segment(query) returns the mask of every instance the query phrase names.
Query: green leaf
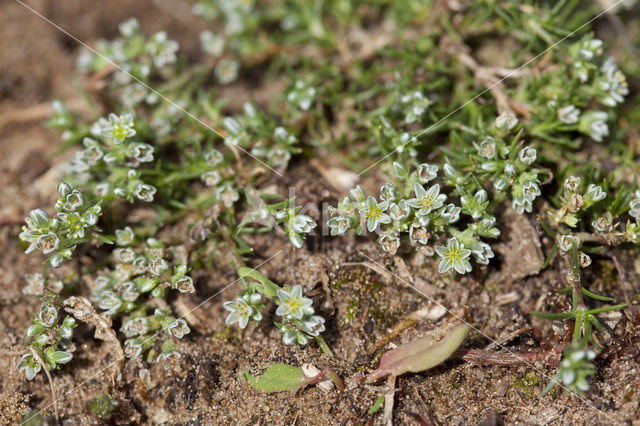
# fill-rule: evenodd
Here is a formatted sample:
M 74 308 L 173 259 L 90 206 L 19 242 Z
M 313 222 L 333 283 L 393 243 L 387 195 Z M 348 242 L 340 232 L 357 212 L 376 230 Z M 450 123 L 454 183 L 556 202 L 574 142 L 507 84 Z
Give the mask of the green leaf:
M 575 317 L 575 312 L 571 311 L 572 312 L 558 313 L 547 313 L 535 311 L 529 311 L 530 314 L 540 318 L 552 320 L 566 319 Z
M 391 375 L 398 376 L 407 372 L 420 372 L 434 367 L 445 361 L 461 345 L 469 330 L 468 324 L 460 324 L 445 331 L 443 336 L 439 341 L 430 335 L 421 337 L 411 342 L 401 345 L 394 349 L 387 352 L 382 356 L 379 367 L 365 378 L 365 382 L 369 383 L 383 377 Z
M 301 367 L 295 367 L 285 364 L 277 363 L 270 366 L 260 376 L 253 376 L 247 371 L 242 372 L 245 378 L 251 387 L 261 392 L 270 393 L 286 391 L 294 393 L 303 386 L 306 380 Z
M 50 347 L 45 353 L 47 364 L 51 363 L 55 365 L 58 364 L 63 364 L 69 362 L 72 358 L 72 354 L 68 352 L 64 351 L 57 351 Z
M 108 245 L 114 244 L 114 240 L 111 238 L 107 236 L 102 235 L 98 235 L 97 237 L 98 241 L 103 243 L 106 244 L 110 244 Z
M 385 401 L 385 397 L 383 396 L 379 396 L 374 403 L 369 409 L 368 412 L 369 414 L 373 414 L 379 411 L 382 407 Z
M 581 291 L 586 295 L 594 299 L 601 301 L 610 302 L 614 300 L 613 298 L 596 294 L 590 291 L 584 287 L 581 287 Z
M 264 296 L 270 299 L 275 299 L 277 291 L 280 287 L 258 271 L 254 269 L 246 267 L 239 267 L 238 270 L 238 275 L 242 278 L 250 278 L 256 281 L 262 285 L 263 289 L 262 294 L 263 292 Z

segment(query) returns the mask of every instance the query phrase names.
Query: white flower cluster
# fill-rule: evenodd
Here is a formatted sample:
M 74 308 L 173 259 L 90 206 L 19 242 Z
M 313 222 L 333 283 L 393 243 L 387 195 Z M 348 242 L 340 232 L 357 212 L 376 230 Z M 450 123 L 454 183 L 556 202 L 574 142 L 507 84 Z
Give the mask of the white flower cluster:
M 296 214 L 296 208 L 286 208 L 276 212 L 274 216 L 277 222 L 283 224 L 286 232 L 292 245 L 296 248 L 302 248 L 303 238 L 313 230 L 317 225 L 311 217 L 304 215 Z
M 562 204 L 560 208 L 556 210 L 552 217 L 552 222 L 557 225 L 563 223 L 572 228 L 577 226 L 580 212 L 586 210 L 596 203 L 604 199 L 607 194 L 603 191 L 601 187 L 592 183 L 587 186 L 586 189 L 582 189 L 582 178 L 574 176 L 570 176 L 564 181 L 563 188 L 563 194 L 560 199 Z
M 404 123 L 407 124 L 415 123 L 420 119 L 432 102 L 424 96 L 422 92 L 418 91 L 414 91 L 406 94 L 401 94 L 399 98 L 398 109 L 404 114 Z
M 411 244 L 418 247 L 427 245 L 431 241 L 435 242 L 441 234 L 456 234 L 449 241 L 447 247 L 437 247 L 436 250 L 442 259 L 440 271 L 445 272 L 453 267 L 459 273 L 469 272 L 471 267 L 467 259 L 472 254 L 478 263 L 485 264 L 494 256 L 489 245 L 480 241 L 479 237 L 496 237 L 500 232 L 494 227 L 495 219 L 484 211 L 487 205 L 485 193 L 478 191 L 475 196 L 466 198 L 463 202 L 465 206 L 464 212 L 478 220 L 470 224 L 465 231 L 461 232 L 450 226 L 458 221 L 463 209 L 452 203 L 447 203 L 447 195 L 441 193 L 440 184 L 428 184 L 437 177 L 438 167 L 430 164 L 421 164 L 410 174 L 400 163 L 394 163 L 395 178 L 403 185 L 399 190 L 391 181 L 381 187 L 379 199 L 367 195 L 361 187 L 357 187 L 334 208 L 330 208 L 330 212 L 337 215 L 328 221 L 331 235 L 340 235 L 353 228 L 360 235 L 365 225 L 369 232 L 380 231 L 379 242 L 384 250 L 394 254 L 401 245 L 401 238 L 407 237 Z
M 147 202 L 153 202 L 156 188 L 142 180 L 139 172 L 136 168 L 154 161 L 155 148 L 147 143 L 131 140 L 136 135 L 132 114 L 126 114 L 118 116 L 112 113 L 107 119 L 101 118 L 92 126 L 92 134 L 95 138 L 85 137 L 83 141 L 84 149 L 76 152 L 71 160 L 71 170 L 76 176 L 77 180 L 93 186 L 95 194 L 100 197 L 112 194 L 119 198 L 125 198 L 131 201 L 135 199 Z
M 251 148 L 251 154 L 260 158 L 264 158 L 269 166 L 282 170 L 286 169 L 292 154 L 299 152 L 297 137 L 282 126 L 277 126 L 273 119 L 260 112 L 250 103 L 246 103 L 243 108 L 243 114 L 232 117 L 227 117 L 223 120 L 223 124 L 228 133 L 228 138 L 233 144 L 246 148 Z
M 147 350 L 155 340 L 155 335 L 161 330 L 176 338 L 181 338 L 191 331 L 184 320 L 175 318 L 165 309 L 155 309 L 153 315 L 143 315 L 156 303 L 151 301 L 155 298 L 165 299 L 170 288 L 182 293 L 191 293 L 195 291 L 193 279 L 187 275 L 187 265 L 178 265 L 171 269 L 170 263 L 163 258 L 164 250 L 162 244 L 155 240 L 151 239 L 147 241 L 146 249 L 141 253 L 129 247 L 121 248 L 114 251 L 114 256 L 117 261 L 115 269 L 97 277 L 94 283 L 93 299 L 108 316 L 131 314 L 123 320 L 121 330 L 126 335 L 125 348 L 128 356 L 137 357 Z M 132 232 L 130 228 L 120 231 L 119 242 L 129 246 L 133 241 Z
M 511 115 L 504 115 L 498 117 L 495 122 L 497 131 L 490 135 L 484 136 L 481 140 L 472 142 L 476 152 L 471 155 L 474 172 L 465 174 L 455 169 L 453 165 L 448 162 L 443 166 L 447 183 L 455 187 L 464 187 L 470 179 L 476 178 L 482 181 L 493 180 L 493 188 L 499 192 L 505 192 L 510 189 L 512 202 L 512 206 L 518 213 L 531 212 L 535 200 L 541 193 L 539 186 L 539 170 L 531 167 L 537 159 L 537 150 L 531 147 L 524 147 L 520 148 L 514 143 L 505 143 L 504 136 L 517 127 L 517 119 Z M 475 194 L 462 194 L 461 199 L 464 213 L 469 214 L 475 218 L 480 217 L 487 204 L 487 195 L 484 189 L 478 189 Z
M 51 218 L 43 209 L 36 209 L 30 212 L 30 216 L 25 218 L 25 223 L 19 236 L 21 240 L 29 244 L 25 252 L 30 253 L 37 249 L 46 254 L 52 254 L 49 260 L 52 266 L 57 268 L 70 258 L 78 243 L 84 239 L 89 231 L 97 230 L 96 225 L 102 212 L 100 202 L 92 203 L 85 200 L 85 196 L 78 190 L 65 183 L 61 183 L 57 188 L 60 196 L 55 205 L 57 214 Z
M 221 204 L 226 208 L 230 208 L 234 203 L 240 199 L 240 195 L 235 185 L 235 181 L 233 180 L 233 176 L 224 160 L 224 156 L 220 150 L 213 148 L 204 153 L 204 165 L 201 167 L 205 170 L 201 173 L 200 178 L 205 185 L 213 187 L 217 202 Z
M 73 335 L 73 330 L 77 325 L 74 318 L 67 315 L 61 323 L 59 321 L 58 309 L 50 304 L 44 303 L 41 307 L 40 312 L 34 316 L 33 323 L 27 330 L 31 348 L 44 363 L 47 370 L 52 370 L 60 368 L 60 365 L 68 363 L 72 358 L 72 346 L 71 339 Z M 17 368 L 24 371 L 27 379 L 32 380 L 38 372 L 42 370 L 42 365 L 32 352 L 28 352 L 22 356 Z
M 271 295 L 270 299 L 277 305 L 276 315 L 282 317 L 282 322 L 275 323 L 282 335 L 282 340 L 285 345 L 297 344 L 302 346 L 307 344 L 311 338 L 319 336 L 325 329 L 325 320 L 322 316 L 315 314 L 311 299 L 303 296 L 301 285 L 281 288 L 268 280 L 271 289 L 267 289 L 253 286 L 239 295 L 235 300 L 223 303 L 224 308 L 230 312 L 225 321 L 229 325 L 237 322 L 241 329 L 245 328 L 251 319 L 257 323 L 263 318 L 262 311 L 265 306 L 262 302 L 262 293 Z M 262 281 L 267 279 L 259 274 Z
M 591 348 L 581 348 L 577 345 L 573 344 L 568 346 L 563 355 L 563 359 L 560 363 L 557 374 L 554 378 L 554 381 L 561 381 L 565 387 L 574 391 L 579 395 L 581 395 L 588 390 L 590 386 L 587 377 L 595 375 L 595 367 L 592 361 L 596 358 L 596 354 Z
M 573 58 L 572 69 L 580 82 L 577 94 L 586 101 L 595 98 L 603 105 L 609 107 L 614 107 L 623 102 L 625 97 L 629 94 L 628 84 L 624 75 L 618 68 L 613 57 L 602 58 L 603 44 L 601 40 L 591 38 L 587 37 L 571 46 L 568 51 Z M 609 134 L 609 129 L 607 123 L 609 116 L 605 111 L 590 110 L 582 114 L 580 110 L 573 104 L 563 106 L 557 110 L 558 119 L 563 123 L 573 125 L 577 123 L 579 131 L 589 136 L 594 140 L 601 143 Z
M 137 80 L 147 83 L 154 77 L 161 74 L 162 70 L 176 63 L 179 46 L 176 41 L 169 39 L 165 31 L 157 32 L 147 39 L 141 32 L 139 23 L 136 18 L 131 18 L 119 24 L 119 30 L 122 36 L 111 41 L 99 40 L 96 45 L 97 56 L 87 49 L 83 49 L 78 57 L 77 64 L 79 70 L 86 73 L 99 71 L 109 64 L 104 58 L 116 63 L 119 67 L 114 73 L 112 85 L 122 88 L 119 99 L 126 108 L 130 108 L 143 101 L 151 105 L 158 101 L 157 93 L 151 91 Z
M 305 111 L 309 110 L 315 98 L 316 92 L 315 88 L 305 83 L 304 81 L 298 80 L 290 90 L 286 94 L 286 99 L 290 104 L 294 105 L 301 110 Z

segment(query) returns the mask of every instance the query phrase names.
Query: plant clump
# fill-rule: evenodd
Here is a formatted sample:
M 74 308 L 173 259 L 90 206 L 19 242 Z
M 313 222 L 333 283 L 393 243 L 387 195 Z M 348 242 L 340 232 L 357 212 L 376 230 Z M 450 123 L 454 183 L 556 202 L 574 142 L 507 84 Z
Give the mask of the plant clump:
M 202 296 L 201 278 L 213 270 L 236 278 L 243 288 L 223 304 L 226 327 L 237 325 L 247 339 L 254 325 L 271 316 L 281 344 L 302 347 L 317 345 L 328 358 L 333 355 L 325 336 L 337 336 L 328 310 L 318 308 L 315 292 L 304 293 L 300 281 L 289 282 L 260 272 L 261 241 L 277 242 L 278 254 L 292 250 L 324 251 L 324 243 L 355 234 L 355 245 L 375 234 L 378 260 L 417 259 L 416 274 L 478 277 L 497 264 L 498 241 L 510 228 L 502 213 L 509 209 L 533 222 L 544 238 L 545 266 L 560 275 L 558 293 L 568 295 L 563 307 L 546 304 L 530 315 L 566 322 L 570 330 L 559 343 L 562 360 L 542 395 L 558 384 L 583 397 L 597 376 L 594 359 L 603 351 L 601 314 L 628 309 L 634 298 L 623 292 L 624 303 L 592 290 L 594 259 L 614 263 L 621 283 L 626 279 L 617 259 L 624 249 L 637 256 L 640 245 L 640 202 L 637 133 L 630 124 L 638 121 L 633 82 L 640 74 L 636 66 L 609 56 L 609 46 L 588 23 L 600 6 L 582 7 L 580 2 L 534 3 L 482 1 L 468 2 L 377 1 L 279 2 L 200 0 L 192 11 L 212 26 L 194 38 L 202 51 L 197 60 L 183 54 L 165 30 L 147 36 L 135 17 L 120 23 L 116 39 L 97 41 L 95 51 L 81 50 L 76 67 L 83 80 L 100 80 L 101 96 L 92 115 L 75 114 L 56 100 L 49 125 L 61 131 L 62 150 L 73 150 L 52 209 L 31 210 L 19 237 L 27 254 L 38 251 L 46 256 L 43 275 L 29 274 L 24 292 L 39 298 L 42 306 L 26 330 L 28 350 L 16 364 L 31 381 L 41 369 L 54 370 L 70 362 L 76 349 L 73 333 L 79 319 L 63 313 L 65 297 L 87 296 L 112 326 L 128 357 L 139 362 L 158 362 L 180 355 L 181 339 L 194 339 L 193 326 L 176 301 Z M 438 341 L 424 336 L 387 352 L 363 381 L 425 370 L 443 362 L 462 344 L 471 325 L 462 324 Z M 244 372 L 251 387 L 266 392 L 297 391 L 310 382 L 299 367 L 278 363 L 259 376 Z M 303 175 L 313 166 L 333 188 L 295 192 L 295 177 Z M 244 84 L 269 88 L 267 101 L 258 96 L 223 99 L 219 90 Z M 515 47 L 484 61 L 474 46 L 497 36 Z M 114 407 L 101 395 L 87 406 L 96 418 L 107 418 Z M 347 324 L 359 314 L 358 293 L 347 303 Z M 369 408 L 371 414 L 394 405 L 389 393 Z M 327 293 L 348 283 L 323 283 Z M 335 371 L 322 373 L 339 385 Z M 367 32 L 376 25 L 381 40 Z M 370 316 L 380 307 L 365 307 Z

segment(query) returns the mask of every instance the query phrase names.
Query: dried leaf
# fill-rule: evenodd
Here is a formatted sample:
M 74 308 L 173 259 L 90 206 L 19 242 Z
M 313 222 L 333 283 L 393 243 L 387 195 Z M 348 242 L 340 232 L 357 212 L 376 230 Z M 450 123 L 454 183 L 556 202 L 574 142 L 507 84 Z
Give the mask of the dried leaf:
M 394 349 L 387 352 L 382 356 L 379 367 L 364 379 L 368 383 L 389 375 L 398 376 L 407 372 L 420 372 L 434 367 L 445 361 L 462 343 L 469 329 L 468 324 L 460 324 L 445 332 L 444 336 L 439 341 L 430 336 L 424 336 L 412 342 L 401 345 Z
M 95 338 L 112 343 L 115 349 L 115 354 L 117 365 L 111 378 L 112 382 L 114 383 L 121 378 L 121 371 L 123 367 L 125 358 L 124 351 L 111 325 L 111 321 L 110 317 L 98 314 L 91 303 L 84 297 L 71 296 L 64 301 L 65 310 L 79 320 L 95 327 Z

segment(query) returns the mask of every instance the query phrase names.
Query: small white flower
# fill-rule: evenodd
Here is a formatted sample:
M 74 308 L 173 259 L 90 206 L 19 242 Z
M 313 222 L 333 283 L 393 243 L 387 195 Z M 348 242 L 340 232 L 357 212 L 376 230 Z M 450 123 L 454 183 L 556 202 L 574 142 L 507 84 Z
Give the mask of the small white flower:
M 424 163 L 418 166 L 416 170 L 416 174 L 418 178 L 418 182 L 422 184 L 428 183 L 430 181 L 436 178 L 439 167 L 436 165 L 432 165 Z
M 231 183 L 228 182 L 216 188 L 216 195 L 218 199 L 223 203 L 225 207 L 229 208 L 239 199 L 239 195 L 237 191 L 233 187 Z
M 441 207 L 446 199 L 446 194 L 439 194 L 440 188 L 439 184 L 436 184 L 430 187 L 429 190 L 425 190 L 423 186 L 417 183 L 414 185 L 415 198 L 407 200 L 407 204 L 418 210 L 417 215 L 427 215 L 432 211 Z
M 35 248 L 42 251 L 44 254 L 48 254 L 58 249 L 60 242 L 59 238 L 56 234 L 52 233 L 48 233 L 39 236 L 35 242 Z
M 168 39 L 165 31 L 161 31 L 155 34 L 154 34 L 149 43 L 149 50 L 152 56 L 153 63 L 156 67 L 161 68 L 165 66 L 176 62 L 177 58 L 176 53 L 179 47 L 178 43 L 176 41 Z
M 208 186 L 215 186 L 220 182 L 221 178 L 220 174 L 217 171 L 213 170 L 214 171 L 209 171 L 202 174 L 201 176 L 201 180 Z
M 76 211 L 82 207 L 84 203 L 84 199 L 82 194 L 79 190 L 74 190 L 66 196 L 66 201 L 63 206 L 64 209 L 68 211 Z
M 38 315 L 38 319 L 40 323 L 43 327 L 48 328 L 52 327 L 56 322 L 58 317 L 58 313 L 57 309 L 51 306 L 46 305 L 42 305 L 40 311 Z
M 165 259 L 159 258 L 155 258 L 151 263 L 149 269 L 151 273 L 152 274 L 156 276 L 161 276 L 162 275 L 169 270 L 169 264 Z
M 559 120 L 564 123 L 569 124 L 574 124 L 578 122 L 580 114 L 580 110 L 573 105 L 569 105 L 562 108 L 558 109 L 557 114 Z
M 385 213 L 388 207 L 388 202 L 384 201 L 377 204 L 376 200 L 372 196 L 368 196 L 365 203 L 364 207 L 360 209 L 360 215 L 366 219 L 367 223 L 367 228 L 369 232 L 373 232 L 375 230 L 379 223 L 385 224 L 390 223 L 391 220 L 388 214 Z
M 144 143 L 136 143 L 133 148 L 133 156 L 137 161 L 142 162 L 149 162 L 153 161 L 154 157 L 154 147 L 148 144 Z
M 495 123 L 496 127 L 503 130 L 511 130 L 517 125 L 518 121 L 515 115 L 511 112 L 504 112 L 496 118 Z
M 534 201 L 537 196 L 540 196 L 541 192 L 536 182 L 530 181 L 528 180 L 523 183 L 522 188 L 522 196 L 526 199 L 530 201 Z
M 287 93 L 286 97 L 287 101 L 295 105 L 302 110 L 307 110 L 310 108 L 316 94 L 316 89 L 312 87 L 307 85 L 304 81 L 298 80 L 295 84 L 293 89 Z
M 195 287 L 193 283 L 193 279 L 189 276 L 183 275 L 174 280 L 173 288 L 175 288 L 181 293 L 191 293 L 195 292 Z
M 478 245 L 477 249 L 471 251 L 475 259 L 478 263 L 486 265 L 489 263 L 489 259 L 493 258 L 494 254 L 490 246 L 486 243 L 480 242 Z
M 134 17 L 132 17 L 122 22 L 117 26 L 121 34 L 126 37 L 130 37 L 135 34 L 139 32 L 140 28 L 139 21 Z
M 82 152 L 82 157 L 89 166 L 93 166 L 97 165 L 104 155 L 104 151 L 100 147 L 96 145 L 92 145 L 85 148 Z M 88 137 L 84 139 L 89 139 Z
M 238 76 L 239 66 L 238 62 L 234 60 L 224 58 L 219 61 L 214 70 L 214 72 L 220 83 L 224 85 L 228 84 L 236 80 Z
M 213 149 L 204 154 L 205 161 L 206 161 L 208 166 L 212 167 L 216 167 L 218 165 L 222 162 L 224 158 L 222 153 L 219 150 Z
M 514 198 L 512 202 L 512 206 L 519 214 L 523 214 L 525 211 L 531 213 L 532 209 L 532 200 L 528 199 L 521 195 L 519 195 Z
M 135 197 L 141 200 L 146 202 L 150 202 L 154 200 L 154 195 L 157 191 L 155 187 L 151 185 L 142 183 L 135 186 L 134 193 Z
M 600 111 L 588 111 L 582 115 L 579 121 L 579 129 L 582 133 L 587 134 L 594 140 L 598 142 L 602 142 L 603 138 L 609 135 L 609 129 L 606 123 L 608 116 L 606 112 Z
M 277 300 L 278 307 L 276 311 L 276 314 L 283 317 L 288 318 L 302 319 L 304 315 L 311 315 L 315 312 L 312 306 L 312 300 L 302 296 L 302 287 L 297 285 L 288 289 L 281 289 L 277 290 L 278 302 Z
M 190 333 L 190 330 L 185 320 L 180 318 L 173 321 L 167 326 L 167 330 L 170 334 L 176 338 L 180 339 L 184 337 L 185 335 Z
M 529 165 L 533 164 L 536 161 L 537 155 L 535 148 L 531 148 L 527 147 L 521 149 L 519 154 L 518 155 L 518 159 L 523 163 Z
M 478 153 L 481 157 L 489 159 L 493 159 L 496 155 L 496 140 L 492 137 L 488 136 L 483 139 L 481 143 L 479 144 L 474 143 Z
M 384 233 L 379 239 L 379 242 L 382 248 L 387 252 L 393 255 L 395 254 L 400 245 L 399 237 Z
M 495 180 L 493 185 L 496 190 L 499 191 L 503 191 L 508 186 L 508 182 L 504 177 L 500 177 Z
M 110 113 L 107 121 L 103 118 L 99 119 L 97 123 L 100 129 L 100 133 L 104 136 L 113 138 L 115 143 L 119 144 L 127 138 L 133 137 L 136 133 L 134 126 L 133 118 L 132 114 L 125 114 L 118 116 L 112 113 Z
M 201 32 L 199 37 L 200 41 L 201 49 L 208 54 L 214 57 L 219 57 L 222 53 L 224 49 L 225 39 L 223 36 L 213 34 L 211 31 L 206 30 L 206 31 Z
M 121 329 L 124 333 L 126 337 L 131 337 L 146 334 L 150 329 L 149 320 L 145 317 L 137 317 L 129 320 L 123 323 Z
M 558 244 L 559 249 L 562 254 L 567 254 L 575 245 L 575 248 L 579 248 L 581 244 L 581 241 L 579 237 L 569 234 L 565 235 L 562 235 L 559 237 Z
M 389 208 L 390 217 L 395 221 L 400 221 L 409 216 L 410 210 L 409 206 L 407 204 L 406 200 L 402 199 L 397 203 L 392 203 Z
M 505 174 L 510 177 L 514 176 L 516 173 L 516 169 L 514 164 L 509 162 L 505 162 L 504 171 Z
M 350 227 L 350 222 L 348 218 L 343 216 L 339 216 L 329 220 L 327 223 L 330 229 L 330 232 L 332 236 L 344 234 Z
M 585 201 L 593 203 L 600 201 L 606 197 L 606 192 L 603 191 L 601 187 L 596 185 L 592 183 L 588 186 L 584 197 Z
M 452 238 L 447 241 L 447 246 L 437 246 L 435 249 L 436 253 L 440 256 L 441 260 L 438 267 L 438 272 L 443 273 L 448 271 L 452 268 L 458 273 L 463 274 L 467 272 L 471 272 L 472 268 L 468 259 L 472 252 L 460 244 L 456 238 Z
M 132 245 L 135 239 L 135 234 L 131 227 L 128 226 L 123 229 L 119 229 L 115 231 L 116 239 L 116 243 L 120 246 L 127 246 Z
M 564 182 L 563 184 L 565 191 L 572 193 L 578 192 L 580 188 L 581 184 L 581 178 L 579 177 L 573 176 L 569 176 Z
M 624 101 L 624 97 L 629 94 L 628 84 L 624 75 L 618 68 L 613 57 L 609 57 L 603 64 L 601 69 L 604 73 L 603 79 L 600 84 L 600 88 L 604 93 L 600 100 L 605 105 L 613 107 Z

